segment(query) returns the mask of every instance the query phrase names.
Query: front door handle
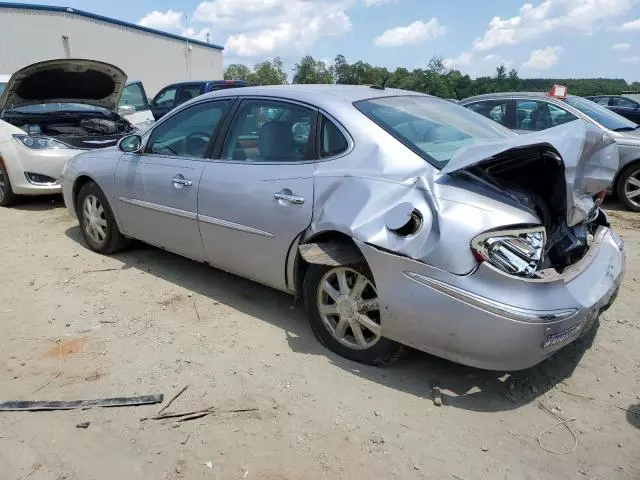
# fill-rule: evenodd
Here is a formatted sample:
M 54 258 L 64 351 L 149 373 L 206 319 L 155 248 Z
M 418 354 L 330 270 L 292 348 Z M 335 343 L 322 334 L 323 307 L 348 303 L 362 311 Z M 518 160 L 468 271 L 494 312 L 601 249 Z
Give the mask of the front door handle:
M 192 186 L 193 182 L 190 180 L 186 179 L 181 175 L 177 175 L 171 179 L 171 180 L 175 187 Z
M 277 193 L 275 192 L 273 196 L 276 200 L 296 205 L 300 205 L 304 203 L 304 198 L 293 194 L 288 191 L 282 191 Z

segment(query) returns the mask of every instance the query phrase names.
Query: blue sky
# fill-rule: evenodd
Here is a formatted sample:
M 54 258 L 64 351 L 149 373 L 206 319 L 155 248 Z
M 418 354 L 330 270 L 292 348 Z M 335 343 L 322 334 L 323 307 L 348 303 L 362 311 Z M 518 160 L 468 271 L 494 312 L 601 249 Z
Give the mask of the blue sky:
M 640 0 L 439 0 L 175 0 L 76 0 L 44 1 L 35 2 L 72 7 L 159 29 L 203 39 L 225 46 L 225 63 L 243 63 L 250 65 L 279 55 L 290 68 L 302 55 L 311 54 L 316 58 L 331 61 L 340 52 L 351 62 L 361 60 L 393 69 L 401 65 L 410 69 L 425 66 L 431 56 L 438 54 L 447 59 L 447 65 L 474 76 L 491 74 L 500 62 L 518 70 L 521 77 L 621 77 L 631 81 L 640 80 Z

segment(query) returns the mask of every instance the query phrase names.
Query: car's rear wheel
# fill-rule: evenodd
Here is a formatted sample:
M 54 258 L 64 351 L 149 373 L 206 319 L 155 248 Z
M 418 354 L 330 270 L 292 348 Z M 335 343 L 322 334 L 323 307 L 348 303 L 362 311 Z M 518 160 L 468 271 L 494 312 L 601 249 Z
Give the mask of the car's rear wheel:
M 126 244 L 126 238 L 120 233 L 112 211 L 104 194 L 95 182 L 88 182 L 82 186 L 78 194 L 76 209 L 81 230 L 84 238 L 90 248 L 97 252 L 106 254 L 113 253 L 123 248 Z
M 306 273 L 304 284 L 304 294 L 312 329 L 317 337 L 325 346 L 342 356 L 362 363 L 381 366 L 391 364 L 400 357 L 404 350 L 403 346 L 381 336 L 382 331 L 378 298 L 372 275 L 366 265 L 332 267 L 321 265 L 310 265 Z
M 16 203 L 18 197 L 13 192 L 8 174 L 2 162 L 0 162 L 0 205 L 5 207 L 10 206 Z
M 628 167 L 621 173 L 617 182 L 616 193 L 620 202 L 624 204 L 627 209 L 638 212 L 640 210 L 640 163 L 638 163 Z

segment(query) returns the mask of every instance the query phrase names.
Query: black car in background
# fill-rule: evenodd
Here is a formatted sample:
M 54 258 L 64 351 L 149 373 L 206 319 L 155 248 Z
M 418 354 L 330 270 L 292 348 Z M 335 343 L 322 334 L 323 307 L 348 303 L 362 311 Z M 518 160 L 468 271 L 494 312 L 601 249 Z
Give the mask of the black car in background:
M 218 90 L 230 88 L 245 87 L 249 86 L 248 82 L 240 80 L 215 80 L 211 81 L 193 81 L 177 83 L 169 85 L 158 92 L 151 102 L 150 106 L 155 120 L 159 119 L 175 107 L 193 98 L 206 93 Z
M 588 96 L 586 98 L 595 102 L 636 123 L 640 123 L 640 99 L 632 98 L 631 96 L 623 95 L 601 95 L 597 96 Z

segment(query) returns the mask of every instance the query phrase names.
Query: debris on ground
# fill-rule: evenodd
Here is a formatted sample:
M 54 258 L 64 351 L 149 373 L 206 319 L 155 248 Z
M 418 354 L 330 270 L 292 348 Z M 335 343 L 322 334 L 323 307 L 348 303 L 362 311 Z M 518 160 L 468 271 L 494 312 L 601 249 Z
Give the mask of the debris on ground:
M 60 410 L 87 409 L 97 407 L 113 407 L 134 406 L 160 403 L 164 400 L 162 394 L 135 397 L 121 397 L 86 400 L 62 401 L 9 401 L 0 403 L 0 411 L 41 411 Z
M 76 424 L 76 428 L 82 429 L 86 429 L 89 427 L 90 423 L 91 422 L 85 421 L 87 422 L 83 422 Z
M 438 384 L 439 383 L 434 382 L 432 387 L 433 397 L 433 401 L 434 405 L 439 407 L 442 406 L 442 399 L 441 390 Z

